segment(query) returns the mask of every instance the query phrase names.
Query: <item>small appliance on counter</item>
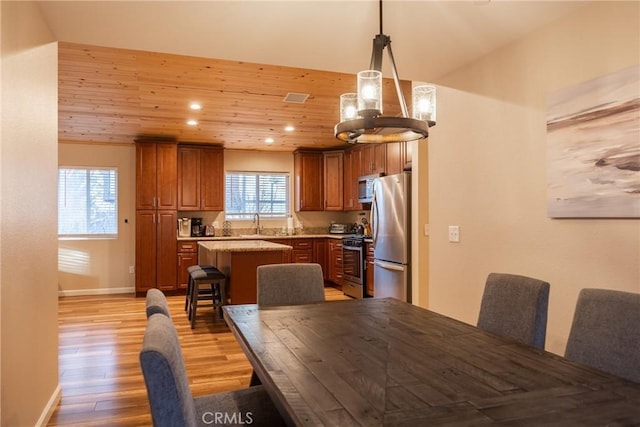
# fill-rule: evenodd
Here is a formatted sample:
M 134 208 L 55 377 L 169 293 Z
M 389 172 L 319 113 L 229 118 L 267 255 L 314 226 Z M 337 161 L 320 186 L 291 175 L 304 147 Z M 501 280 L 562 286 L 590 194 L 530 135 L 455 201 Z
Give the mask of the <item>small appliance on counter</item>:
M 364 235 L 365 233 L 365 229 L 363 224 L 355 223 L 354 224 L 351 230 L 352 234 L 360 235 Z
M 185 218 L 179 218 L 178 221 L 178 236 L 181 237 L 190 237 L 192 232 L 191 229 L 191 218 Z
M 205 228 L 203 224 L 203 219 L 201 218 L 191 218 L 191 237 L 200 237 L 204 236 L 205 230 Z
M 332 223 L 331 224 L 329 228 L 329 234 L 348 234 L 351 232 L 351 228 L 352 226 L 348 224 Z

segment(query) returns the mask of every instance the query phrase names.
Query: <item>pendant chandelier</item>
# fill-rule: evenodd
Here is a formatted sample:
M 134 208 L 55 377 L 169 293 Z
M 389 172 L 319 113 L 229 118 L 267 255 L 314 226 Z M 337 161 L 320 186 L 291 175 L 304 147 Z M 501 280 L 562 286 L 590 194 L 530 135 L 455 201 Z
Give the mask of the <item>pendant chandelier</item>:
M 382 0 L 379 0 L 379 11 L 380 33 L 374 37 L 370 69 L 357 73 L 357 93 L 345 93 L 340 96 L 340 122 L 334 128 L 335 137 L 342 141 L 350 143 L 386 143 L 418 140 L 428 137 L 428 128 L 435 125 L 435 87 L 431 85 L 423 85 L 415 86 L 412 91 L 412 107 L 413 116 L 409 118 L 409 113 L 401 87 L 391 48 L 391 41 L 389 36 L 383 33 L 382 24 Z M 401 117 L 382 115 L 382 55 L 386 47 L 390 61 L 393 77 L 402 115 Z

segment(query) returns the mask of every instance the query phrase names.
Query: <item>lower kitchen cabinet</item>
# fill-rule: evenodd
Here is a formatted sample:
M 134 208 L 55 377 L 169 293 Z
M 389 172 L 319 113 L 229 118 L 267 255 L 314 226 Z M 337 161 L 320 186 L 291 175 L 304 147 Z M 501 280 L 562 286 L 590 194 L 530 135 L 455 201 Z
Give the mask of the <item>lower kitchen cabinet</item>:
M 335 284 L 342 287 L 343 281 L 343 269 L 342 246 L 342 241 L 335 239 L 329 239 L 328 242 L 329 253 L 328 266 L 328 279 Z
M 156 288 L 165 291 L 176 291 L 177 267 L 175 260 L 177 248 L 176 234 L 177 214 L 176 210 L 138 210 L 136 214 L 136 293 L 142 295 L 149 289 Z
M 291 239 L 292 253 L 292 263 L 309 263 L 313 262 L 313 239 Z
M 316 262 L 320 263 L 324 272 L 324 264 L 318 261 L 318 256 L 316 252 L 316 242 L 320 239 L 312 238 L 294 238 L 290 239 L 265 239 L 265 240 L 276 243 L 292 246 L 292 251 L 285 251 L 284 263 L 309 263 Z M 322 256 L 322 260 L 326 257 Z
M 285 245 L 292 246 L 292 244 L 291 239 L 263 239 L 266 241 L 277 243 Z M 283 251 L 283 263 L 289 263 L 293 262 L 292 257 L 292 250 L 286 250 L 288 251 Z
M 177 244 L 178 247 L 177 251 L 177 286 L 179 290 L 186 289 L 189 276 L 187 267 L 198 264 L 198 245 L 196 241 L 179 241 Z
M 367 296 L 374 297 L 374 248 L 372 243 L 368 242 L 365 244 L 366 268 L 366 287 L 365 292 Z
M 313 239 L 313 262 L 318 264 L 322 267 L 323 277 L 324 281 L 328 280 L 327 263 L 327 239 L 321 238 Z

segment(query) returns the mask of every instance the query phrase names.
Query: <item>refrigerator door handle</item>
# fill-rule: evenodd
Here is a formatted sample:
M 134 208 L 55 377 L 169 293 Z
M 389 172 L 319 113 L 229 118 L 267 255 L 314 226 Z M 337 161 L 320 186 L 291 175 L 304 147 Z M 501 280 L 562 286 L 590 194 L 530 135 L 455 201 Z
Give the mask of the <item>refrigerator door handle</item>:
M 374 265 L 378 266 L 385 269 L 399 271 L 404 271 L 406 268 L 406 266 L 401 264 L 394 263 L 390 263 L 385 261 L 378 260 L 374 260 Z
M 379 230 L 378 217 L 378 206 L 376 194 L 376 180 L 374 180 L 373 185 L 374 186 L 371 206 L 370 219 L 370 223 L 373 227 L 372 234 L 373 246 L 375 247 L 378 235 Z

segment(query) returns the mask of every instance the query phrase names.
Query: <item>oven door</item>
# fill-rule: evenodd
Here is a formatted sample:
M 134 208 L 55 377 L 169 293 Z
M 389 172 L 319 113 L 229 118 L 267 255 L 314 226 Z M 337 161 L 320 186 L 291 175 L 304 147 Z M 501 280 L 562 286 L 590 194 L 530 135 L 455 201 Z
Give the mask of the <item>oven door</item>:
M 343 243 L 343 279 L 347 281 L 361 285 L 364 285 L 364 273 L 363 269 L 364 265 L 363 258 L 363 247 L 349 246 Z

